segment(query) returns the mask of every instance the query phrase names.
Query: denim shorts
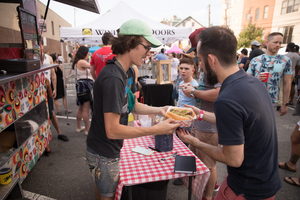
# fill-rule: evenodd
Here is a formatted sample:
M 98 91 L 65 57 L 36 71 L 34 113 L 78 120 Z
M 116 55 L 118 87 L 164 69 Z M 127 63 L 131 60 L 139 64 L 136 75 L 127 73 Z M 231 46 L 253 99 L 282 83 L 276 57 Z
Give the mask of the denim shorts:
M 87 146 L 86 153 L 86 159 L 87 163 L 89 166 L 90 171 L 94 177 L 97 188 L 100 195 L 108 198 L 110 197 L 114 197 L 119 180 L 119 163 L 121 159 L 122 158 L 108 158 L 101 156 L 100 156 L 88 147 Z

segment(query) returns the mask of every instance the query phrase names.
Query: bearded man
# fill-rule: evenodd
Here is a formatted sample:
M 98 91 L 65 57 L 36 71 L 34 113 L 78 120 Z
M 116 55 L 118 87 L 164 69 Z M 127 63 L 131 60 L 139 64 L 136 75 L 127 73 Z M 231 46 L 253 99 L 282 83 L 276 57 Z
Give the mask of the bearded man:
M 221 83 L 219 95 L 214 103 L 214 113 L 204 111 L 192 106 L 186 106 L 192 108 L 200 121 L 204 120 L 216 124 L 218 133 L 218 143 L 223 146 L 214 146 L 203 142 L 182 129 L 177 132 L 181 139 L 199 149 L 213 159 L 227 165 L 228 175 L 223 182 L 214 200 L 233 199 L 249 200 L 260 199 L 274 199 L 277 192 L 282 186 L 280 179 L 278 167 L 278 149 L 277 134 L 274 111 L 270 96 L 264 84 L 258 79 L 252 76 L 247 75 L 243 69 L 239 69 L 236 60 L 237 39 L 231 29 L 215 26 L 201 31 L 197 48 L 197 55 L 210 85 Z

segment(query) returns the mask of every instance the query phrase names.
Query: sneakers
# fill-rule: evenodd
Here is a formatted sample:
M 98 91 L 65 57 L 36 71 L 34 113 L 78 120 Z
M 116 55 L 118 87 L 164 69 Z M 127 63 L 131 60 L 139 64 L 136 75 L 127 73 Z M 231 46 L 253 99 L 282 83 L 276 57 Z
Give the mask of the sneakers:
M 174 180 L 173 185 L 179 185 L 177 186 L 182 185 L 184 184 L 182 180 L 180 179 L 182 178 L 177 178 L 179 179 Z
M 85 129 L 85 127 L 83 125 L 80 129 L 76 129 L 76 133 L 78 133 Z
M 219 185 L 217 182 L 215 184 L 214 191 L 219 191 L 220 186 Z
M 69 141 L 68 137 L 62 134 L 60 134 L 59 136 L 58 134 L 58 139 L 59 139 L 66 142 Z

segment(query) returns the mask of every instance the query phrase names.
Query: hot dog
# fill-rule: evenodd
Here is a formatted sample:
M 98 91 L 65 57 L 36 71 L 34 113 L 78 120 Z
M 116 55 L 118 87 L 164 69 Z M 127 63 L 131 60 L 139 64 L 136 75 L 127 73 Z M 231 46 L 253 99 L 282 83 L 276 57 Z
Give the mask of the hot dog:
M 167 112 L 166 117 L 167 119 L 171 118 L 175 120 L 189 120 L 194 118 L 195 114 L 192 110 L 184 108 L 174 108 L 176 107 L 172 108 Z

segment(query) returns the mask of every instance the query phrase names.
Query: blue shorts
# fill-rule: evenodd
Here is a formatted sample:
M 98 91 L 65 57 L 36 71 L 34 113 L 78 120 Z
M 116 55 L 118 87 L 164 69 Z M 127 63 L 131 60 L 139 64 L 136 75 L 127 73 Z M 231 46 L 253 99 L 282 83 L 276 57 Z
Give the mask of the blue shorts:
M 86 153 L 86 159 L 89 166 L 90 171 L 95 179 L 95 181 L 98 191 L 100 195 L 108 198 L 110 197 L 114 197 L 115 195 L 116 189 L 119 182 L 119 163 L 121 159 L 122 158 L 108 158 L 101 156 L 97 154 L 91 149 L 87 146 Z

